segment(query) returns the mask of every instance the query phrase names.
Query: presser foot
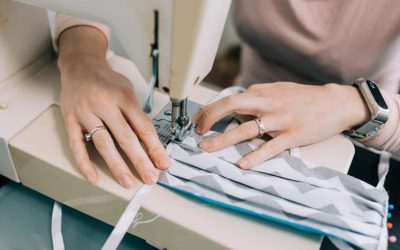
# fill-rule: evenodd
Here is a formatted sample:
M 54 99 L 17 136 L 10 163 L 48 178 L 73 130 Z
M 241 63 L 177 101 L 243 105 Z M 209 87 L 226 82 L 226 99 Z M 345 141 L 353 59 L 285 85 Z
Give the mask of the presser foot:
M 179 144 L 180 143 L 189 135 L 192 130 L 193 132 L 194 125 L 192 121 L 190 120 L 188 120 L 185 125 L 181 127 L 181 126 L 170 127 L 170 132 L 171 136 L 170 140 L 174 142 Z M 185 119 L 187 118 L 183 118 L 181 119 Z
M 194 130 L 194 125 L 190 118 L 191 117 L 200 110 L 202 106 L 199 104 L 188 100 L 187 111 L 187 118 L 181 118 L 178 114 L 178 119 L 175 119 L 176 123 L 172 123 L 172 109 L 171 111 L 172 104 L 170 103 L 165 106 L 152 120 L 154 126 L 159 136 L 160 140 L 165 147 L 168 143 L 172 141 L 179 144 L 188 136 L 190 132 Z
M 183 99 L 175 99 L 171 98 L 171 108 L 172 106 L 171 113 L 171 117 L 170 138 L 171 140 L 178 143 L 182 142 L 186 137 L 192 130 L 193 128 L 193 124 L 190 118 L 188 111 L 188 100 L 187 98 Z

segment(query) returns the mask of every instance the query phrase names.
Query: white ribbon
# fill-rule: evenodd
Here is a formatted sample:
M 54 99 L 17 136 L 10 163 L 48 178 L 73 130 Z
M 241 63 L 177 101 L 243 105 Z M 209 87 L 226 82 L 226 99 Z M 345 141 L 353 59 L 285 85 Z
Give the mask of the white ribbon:
M 102 250 L 115 250 L 118 246 L 134 220 L 137 214 L 145 199 L 150 192 L 153 186 L 147 185 L 143 185 L 131 200 L 120 217 L 117 223 L 102 248 Z M 65 250 L 63 238 L 61 230 L 62 222 L 62 210 L 61 205 L 57 202 L 55 202 L 53 207 L 51 228 L 53 245 L 53 250 Z M 135 225 L 138 224 L 148 223 L 153 221 L 158 218 L 158 216 L 148 221 L 140 222 L 136 222 Z
M 61 206 L 58 202 L 54 202 L 52 214 L 52 219 L 51 230 L 52 238 L 53 250 L 65 250 L 63 238 L 61 230 L 62 220 L 62 210 Z
M 129 203 L 125 210 L 118 221 L 112 232 L 103 246 L 101 250 L 116 250 L 121 241 L 124 235 L 125 235 L 136 216 L 136 215 L 145 199 L 147 195 L 151 190 L 153 186 L 147 185 L 143 185 L 141 188 Z

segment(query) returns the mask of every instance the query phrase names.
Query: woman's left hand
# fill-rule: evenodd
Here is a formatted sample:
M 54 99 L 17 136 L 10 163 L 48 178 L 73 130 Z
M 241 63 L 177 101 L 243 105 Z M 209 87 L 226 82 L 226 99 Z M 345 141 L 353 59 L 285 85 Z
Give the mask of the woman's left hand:
M 266 84 L 253 84 L 246 92 L 226 97 L 205 107 L 193 119 L 196 126 L 196 132 L 203 135 L 219 120 L 232 113 L 253 115 L 261 120 L 265 127 L 265 133 L 274 138 L 262 144 L 260 148 L 241 159 L 238 163 L 241 168 L 247 169 L 253 167 L 262 162 L 287 149 L 319 142 L 343 131 L 367 121 L 369 117 L 369 111 L 357 89 L 351 86 L 328 84 L 321 86 L 315 86 L 284 82 Z M 254 119 L 216 137 L 207 139 L 200 143 L 200 147 L 209 152 L 220 150 L 224 148 L 255 137 L 259 136 L 259 128 Z

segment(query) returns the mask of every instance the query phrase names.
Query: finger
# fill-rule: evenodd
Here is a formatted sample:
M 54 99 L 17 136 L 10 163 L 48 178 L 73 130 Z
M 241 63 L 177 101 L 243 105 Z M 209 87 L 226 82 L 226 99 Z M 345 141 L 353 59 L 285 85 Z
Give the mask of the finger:
M 259 128 L 255 120 L 251 120 L 242 124 L 235 128 L 215 137 L 212 137 L 201 142 L 200 145 L 201 148 L 209 152 L 217 151 L 227 147 L 249 139 L 254 138 L 259 135 Z M 277 125 L 273 124 L 274 119 L 268 119 L 269 122 L 265 122 L 266 118 L 262 118 L 261 121 L 264 125 L 266 132 L 276 129 Z
M 112 137 L 106 129 L 101 129 L 95 133 L 92 137 L 93 142 L 97 150 L 100 154 L 106 163 L 110 170 L 112 174 L 120 184 L 126 188 L 132 187 L 133 183 L 133 175 L 116 148 L 113 141 Z M 84 119 L 81 119 L 82 122 L 87 131 L 89 131 L 95 127 L 103 125 L 103 122 L 97 117 L 93 114 L 85 115 Z
M 234 112 L 236 112 L 258 116 L 258 112 L 259 108 L 262 104 L 262 100 L 258 97 L 253 97 L 248 95 L 242 94 L 238 94 L 236 95 L 228 96 L 206 107 L 198 113 L 195 116 L 193 120 L 196 125 L 196 132 L 200 134 L 204 134 L 218 121 L 224 117 Z
M 257 150 L 247 155 L 241 159 L 238 163 L 240 168 L 244 169 L 248 169 L 253 167 L 267 160 L 281 152 L 289 148 L 290 146 L 289 144 L 290 140 L 286 134 L 282 134 L 265 143 Z
M 97 172 L 95 167 L 91 161 L 89 157 L 83 137 L 83 131 L 81 127 L 78 123 L 69 123 L 71 124 L 66 124 L 68 139 L 70 149 L 76 165 L 79 170 L 86 178 L 90 183 L 95 183 L 97 179 Z
M 271 132 L 267 132 L 267 135 L 273 138 L 277 137 L 277 136 L 283 132 L 280 131 L 269 131 Z
M 250 92 L 258 91 L 273 87 L 277 85 L 278 83 L 279 82 L 275 82 L 273 83 L 265 83 L 253 84 L 246 90 Z
M 225 104 L 232 103 L 234 98 L 235 99 L 241 94 L 236 94 L 234 95 L 227 96 L 206 106 L 205 106 L 198 111 L 193 117 L 192 121 L 196 124 L 200 118 L 207 110 L 212 109 L 216 106 L 221 106 L 221 104 Z M 230 104 L 229 106 L 231 106 Z
M 168 168 L 169 164 L 169 160 L 168 155 L 164 147 L 160 141 L 154 126 L 145 113 L 140 109 L 136 107 L 130 106 L 132 107 L 121 107 L 124 115 L 126 116 L 131 126 L 145 146 L 150 157 L 155 166 L 160 169 L 164 169 Z
M 140 177 L 144 183 L 149 184 L 153 184 L 157 181 L 158 177 L 158 173 L 155 169 L 153 164 L 147 155 L 134 132 L 127 122 L 122 114 L 119 110 L 115 110 L 108 115 L 102 118 L 103 120 L 111 131 L 113 135 L 120 147 L 126 154 Z

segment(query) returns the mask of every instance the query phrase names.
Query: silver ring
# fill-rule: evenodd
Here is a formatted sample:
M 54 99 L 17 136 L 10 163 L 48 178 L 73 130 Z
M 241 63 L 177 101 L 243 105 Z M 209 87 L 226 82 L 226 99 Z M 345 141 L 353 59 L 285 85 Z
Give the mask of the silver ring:
M 89 132 L 84 134 L 85 140 L 88 142 L 92 140 L 93 139 L 93 135 L 97 132 L 103 129 L 106 129 L 105 126 L 97 126 L 94 128 Z
M 262 137 L 265 133 L 266 132 L 265 130 L 265 126 L 263 122 L 260 118 L 257 118 L 253 120 L 256 122 L 256 123 L 258 127 L 259 133 L 258 132 L 258 137 Z

